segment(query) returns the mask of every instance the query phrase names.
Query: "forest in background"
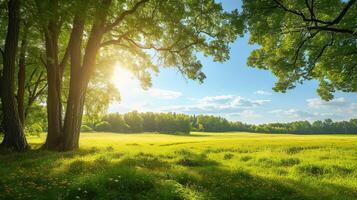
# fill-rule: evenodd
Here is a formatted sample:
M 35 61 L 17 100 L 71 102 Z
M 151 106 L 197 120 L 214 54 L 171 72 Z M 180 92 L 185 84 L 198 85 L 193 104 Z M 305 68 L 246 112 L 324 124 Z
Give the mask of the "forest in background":
M 352 119 L 348 121 L 334 121 L 330 119 L 320 120 L 312 122 L 306 121 L 297 121 L 286 123 L 270 123 L 257 125 L 244 123 L 237 121 L 230 121 L 222 117 L 210 115 L 190 115 L 174 113 L 164 113 L 142 112 L 133 111 L 124 114 L 114 113 L 107 114 L 97 121 L 90 121 L 94 119 L 87 116 L 84 117 L 84 123 L 81 128 L 81 131 L 86 132 L 96 131 L 103 132 L 133 133 L 144 132 L 175 133 L 190 133 L 190 131 L 217 132 L 239 131 L 265 133 L 285 133 L 308 134 L 325 133 L 352 134 L 357 133 L 357 119 Z
M 304 134 L 357 134 L 357 119 L 353 119 L 341 121 L 333 121 L 332 119 L 318 120 L 312 122 L 305 120 L 289 122 L 284 123 L 280 122 L 260 124 L 250 124 L 237 121 L 230 121 L 223 117 L 211 115 L 190 115 L 179 113 L 167 113 L 141 112 L 133 111 L 126 113 L 105 113 L 101 115 L 97 113 L 93 114 L 85 114 L 81 128 L 81 132 L 103 132 L 126 133 L 156 132 L 161 133 L 169 133 L 173 134 L 180 133 L 188 134 L 192 131 L 209 132 L 223 132 L 236 131 L 260 133 L 281 133 Z M 39 135 L 47 131 L 46 113 L 45 108 L 41 106 L 37 106 L 37 112 L 33 112 L 30 119 L 26 122 L 25 131 L 26 135 Z M 3 130 L 0 125 L 0 135 L 2 135 Z M 3 114 L 0 111 L 0 120 Z

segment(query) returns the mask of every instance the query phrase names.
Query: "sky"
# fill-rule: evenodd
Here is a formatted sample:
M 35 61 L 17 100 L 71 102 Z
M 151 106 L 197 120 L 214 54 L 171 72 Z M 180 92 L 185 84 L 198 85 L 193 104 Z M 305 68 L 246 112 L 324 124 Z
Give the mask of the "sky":
M 301 120 L 306 120 L 310 121 L 321 120 L 329 118 L 337 121 L 357 118 L 357 93 L 348 93 L 336 92 L 334 100 L 327 102 L 323 101 L 316 93 L 318 85 L 317 81 L 308 81 L 285 93 L 279 93 L 272 91 L 277 78 L 269 71 L 252 68 L 247 66 L 246 61 L 251 52 L 256 46 L 248 44 L 249 35 L 238 39 L 231 46 L 230 59 L 223 63 L 216 63 L 210 58 L 199 56 L 200 60 L 203 65 L 203 71 L 207 77 L 203 84 L 187 79 L 174 68 L 161 69 L 159 74 L 152 77 L 153 87 L 146 91 L 141 88 L 139 81 L 133 78 L 130 72 L 124 70 L 122 66 L 117 65 L 112 80 L 119 89 L 121 96 L 121 101 L 112 103 L 107 111 L 123 113 L 135 110 L 142 112 L 175 112 L 189 114 L 204 114 L 221 116 L 233 121 L 239 121 L 247 123 L 256 124 L 278 122 L 287 122 Z M 240 2 L 235 0 L 220 0 L 225 10 L 240 9 Z

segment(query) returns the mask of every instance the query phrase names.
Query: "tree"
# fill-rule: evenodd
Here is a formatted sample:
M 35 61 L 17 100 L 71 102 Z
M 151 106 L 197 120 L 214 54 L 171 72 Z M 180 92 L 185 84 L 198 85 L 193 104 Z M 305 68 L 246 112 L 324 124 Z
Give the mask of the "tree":
M 289 89 L 295 88 L 297 83 L 302 83 L 306 80 L 315 79 L 320 83 L 317 92 L 323 100 L 332 100 L 334 91 L 357 92 L 357 36 L 356 27 L 357 9 L 356 0 L 343 1 L 339 0 L 260 0 L 253 1 L 243 0 L 243 17 L 250 35 L 250 43 L 259 45 L 259 48 L 253 51 L 248 60 L 248 65 L 262 69 L 271 70 L 278 80 L 274 88 L 275 91 L 285 92 Z
M 133 0 L 121 1 L 117 0 L 85 1 L 62 1 L 36 0 L 37 12 L 41 19 L 41 28 L 45 35 L 46 57 L 45 61 L 47 70 L 48 92 L 47 106 L 48 110 L 48 135 L 44 148 L 58 150 L 70 150 L 78 148 L 78 144 L 84 104 L 88 84 L 97 66 L 97 61 L 106 56 L 112 56 L 125 63 L 142 82 L 143 88 L 151 85 L 150 71 L 157 73 L 160 66 L 175 67 L 183 74 L 192 79 L 202 81 L 206 77 L 201 70 L 202 66 L 197 57 L 197 52 L 201 52 L 206 56 L 212 56 L 215 61 L 223 62 L 229 58 L 229 44 L 235 40 L 238 33 L 242 34 L 242 29 L 238 29 L 240 21 L 236 10 L 229 13 L 224 11 L 221 5 L 216 3 L 212 0 L 195 1 L 191 0 L 178 1 L 174 0 Z M 70 81 L 64 121 L 62 123 L 62 103 L 61 96 L 63 72 L 68 61 L 70 61 Z M 64 31 L 71 27 L 71 33 L 67 41 L 59 38 L 66 38 Z M 152 58 L 155 52 L 155 59 Z
M 137 111 L 134 111 L 127 113 L 123 116 L 126 123 L 129 127 L 130 132 L 142 132 L 143 128 L 143 119 Z
M 21 0 L 8 0 L 8 21 L 7 32 L 5 42 L 5 47 L 3 53 L 3 70 L 0 82 L 1 82 L 1 96 L 2 106 L 4 118 L 4 125 L 5 133 L 4 138 L 2 144 L 5 148 L 10 148 L 14 149 L 18 151 L 24 151 L 29 147 L 26 140 L 21 122 L 18 111 L 17 104 L 14 92 L 15 92 L 15 63 L 16 55 L 18 47 L 19 36 L 20 22 L 20 8 Z
M 109 77 L 110 77 L 114 66 L 108 66 L 103 63 L 97 67 L 97 69 L 93 77 L 90 81 L 88 88 L 84 105 L 84 123 L 93 129 L 95 129 L 96 124 L 102 119 L 107 112 L 110 103 L 116 101 L 120 101 L 120 95 L 117 89 L 111 82 Z

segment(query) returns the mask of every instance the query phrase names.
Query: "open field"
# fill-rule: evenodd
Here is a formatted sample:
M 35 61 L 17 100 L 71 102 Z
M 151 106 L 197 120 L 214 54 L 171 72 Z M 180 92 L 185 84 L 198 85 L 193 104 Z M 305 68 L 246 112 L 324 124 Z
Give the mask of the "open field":
M 357 135 L 272 135 L 245 133 L 194 133 L 190 135 L 180 136 L 160 134 L 123 134 L 101 133 L 83 133 L 80 142 L 81 149 L 75 152 L 68 152 L 62 153 L 33 150 L 26 153 L 0 154 L 0 199 L 357 199 Z M 45 137 L 37 138 L 33 137 L 28 139 L 35 150 L 43 141 Z

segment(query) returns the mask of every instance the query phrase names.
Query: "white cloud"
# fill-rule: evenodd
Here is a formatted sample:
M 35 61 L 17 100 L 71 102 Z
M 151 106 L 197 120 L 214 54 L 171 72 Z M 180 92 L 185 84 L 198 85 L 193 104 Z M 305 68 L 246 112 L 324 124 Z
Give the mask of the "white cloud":
M 272 95 L 272 93 L 267 91 L 261 90 L 259 90 L 253 93 L 255 94 L 268 96 Z
M 180 92 L 170 90 L 166 90 L 157 88 L 150 88 L 148 92 L 150 96 L 151 96 L 162 99 L 176 99 L 180 97 L 181 95 L 182 97 L 182 93 Z
M 252 119 L 256 119 L 262 117 L 262 115 L 258 114 L 253 110 L 242 110 L 244 111 L 233 113 L 229 113 L 225 115 L 228 117 L 238 117 L 242 119 L 248 119 L 246 118 Z
M 225 102 L 230 100 L 234 98 L 234 96 L 232 95 L 221 95 L 217 96 L 210 96 L 204 97 L 201 99 L 198 100 L 202 103 L 206 103 L 206 104 L 210 103 L 221 102 Z
M 238 106 L 247 107 L 253 107 L 263 105 L 270 102 L 271 101 L 266 99 L 258 100 L 252 100 L 243 98 L 238 96 L 239 97 L 234 98 L 231 102 L 231 106 L 234 107 L 240 107 Z
M 318 98 L 308 99 L 306 100 L 307 102 L 308 107 L 320 112 L 323 111 L 325 115 L 335 119 L 341 119 L 356 118 L 357 116 L 357 104 L 356 102 L 352 102 L 342 97 L 338 98 L 336 98 L 330 101 L 324 101 Z
M 341 97 L 340 98 L 336 98 L 330 101 L 325 101 L 319 98 L 315 98 L 309 99 L 306 100 L 308 104 L 309 107 L 314 108 L 331 107 L 343 107 L 348 105 L 350 103 L 346 101 L 345 98 Z
M 193 102 L 191 104 L 179 105 L 163 107 L 160 108 L 160 111 L 167 112 L 173 111 L 176 112 L 181 112 L 189 114 L 219 114 L 224 115 L 230 113 L 234 113 L 241 112 L 245 110 L 253 108 L 266 104 L 270 102 L 270 100 L 264 100 L 266 99 L 258 100 L 253 100 L 244 98 L 239 96 L 229 95 L 222 95 L 218 96 L 208 96 L 198 99 L 189 99 Z
M 310 121 L 321 120 L 325 119 L 330 118 L 334 120 L 347 120 L 351 118 L 354 118 L 354 116 L 357 116 L 352 113 L 342 112 L 338 109 L 333 110 L 329 109 L 327 111 L 319 110 L 312 111 L 306 110 L 302 110 L 291 108 L 293 109 L 279 109 L 268 112 L 272 117 L 282 119 L 278 121 L 280 121 L 284 122 L 302 120 L 306 120 Z
M 281 109 L 277 109 L 277 110 L 270 111 L 269 113 L 278 115 L 286 117 L 293 118 L 298 119 L 296 120 L 310 119 L 318 115 L 317 113 L 313 113 L 305 111 L 303 111 L 295 109 L 289 109 L 285 110 Z

